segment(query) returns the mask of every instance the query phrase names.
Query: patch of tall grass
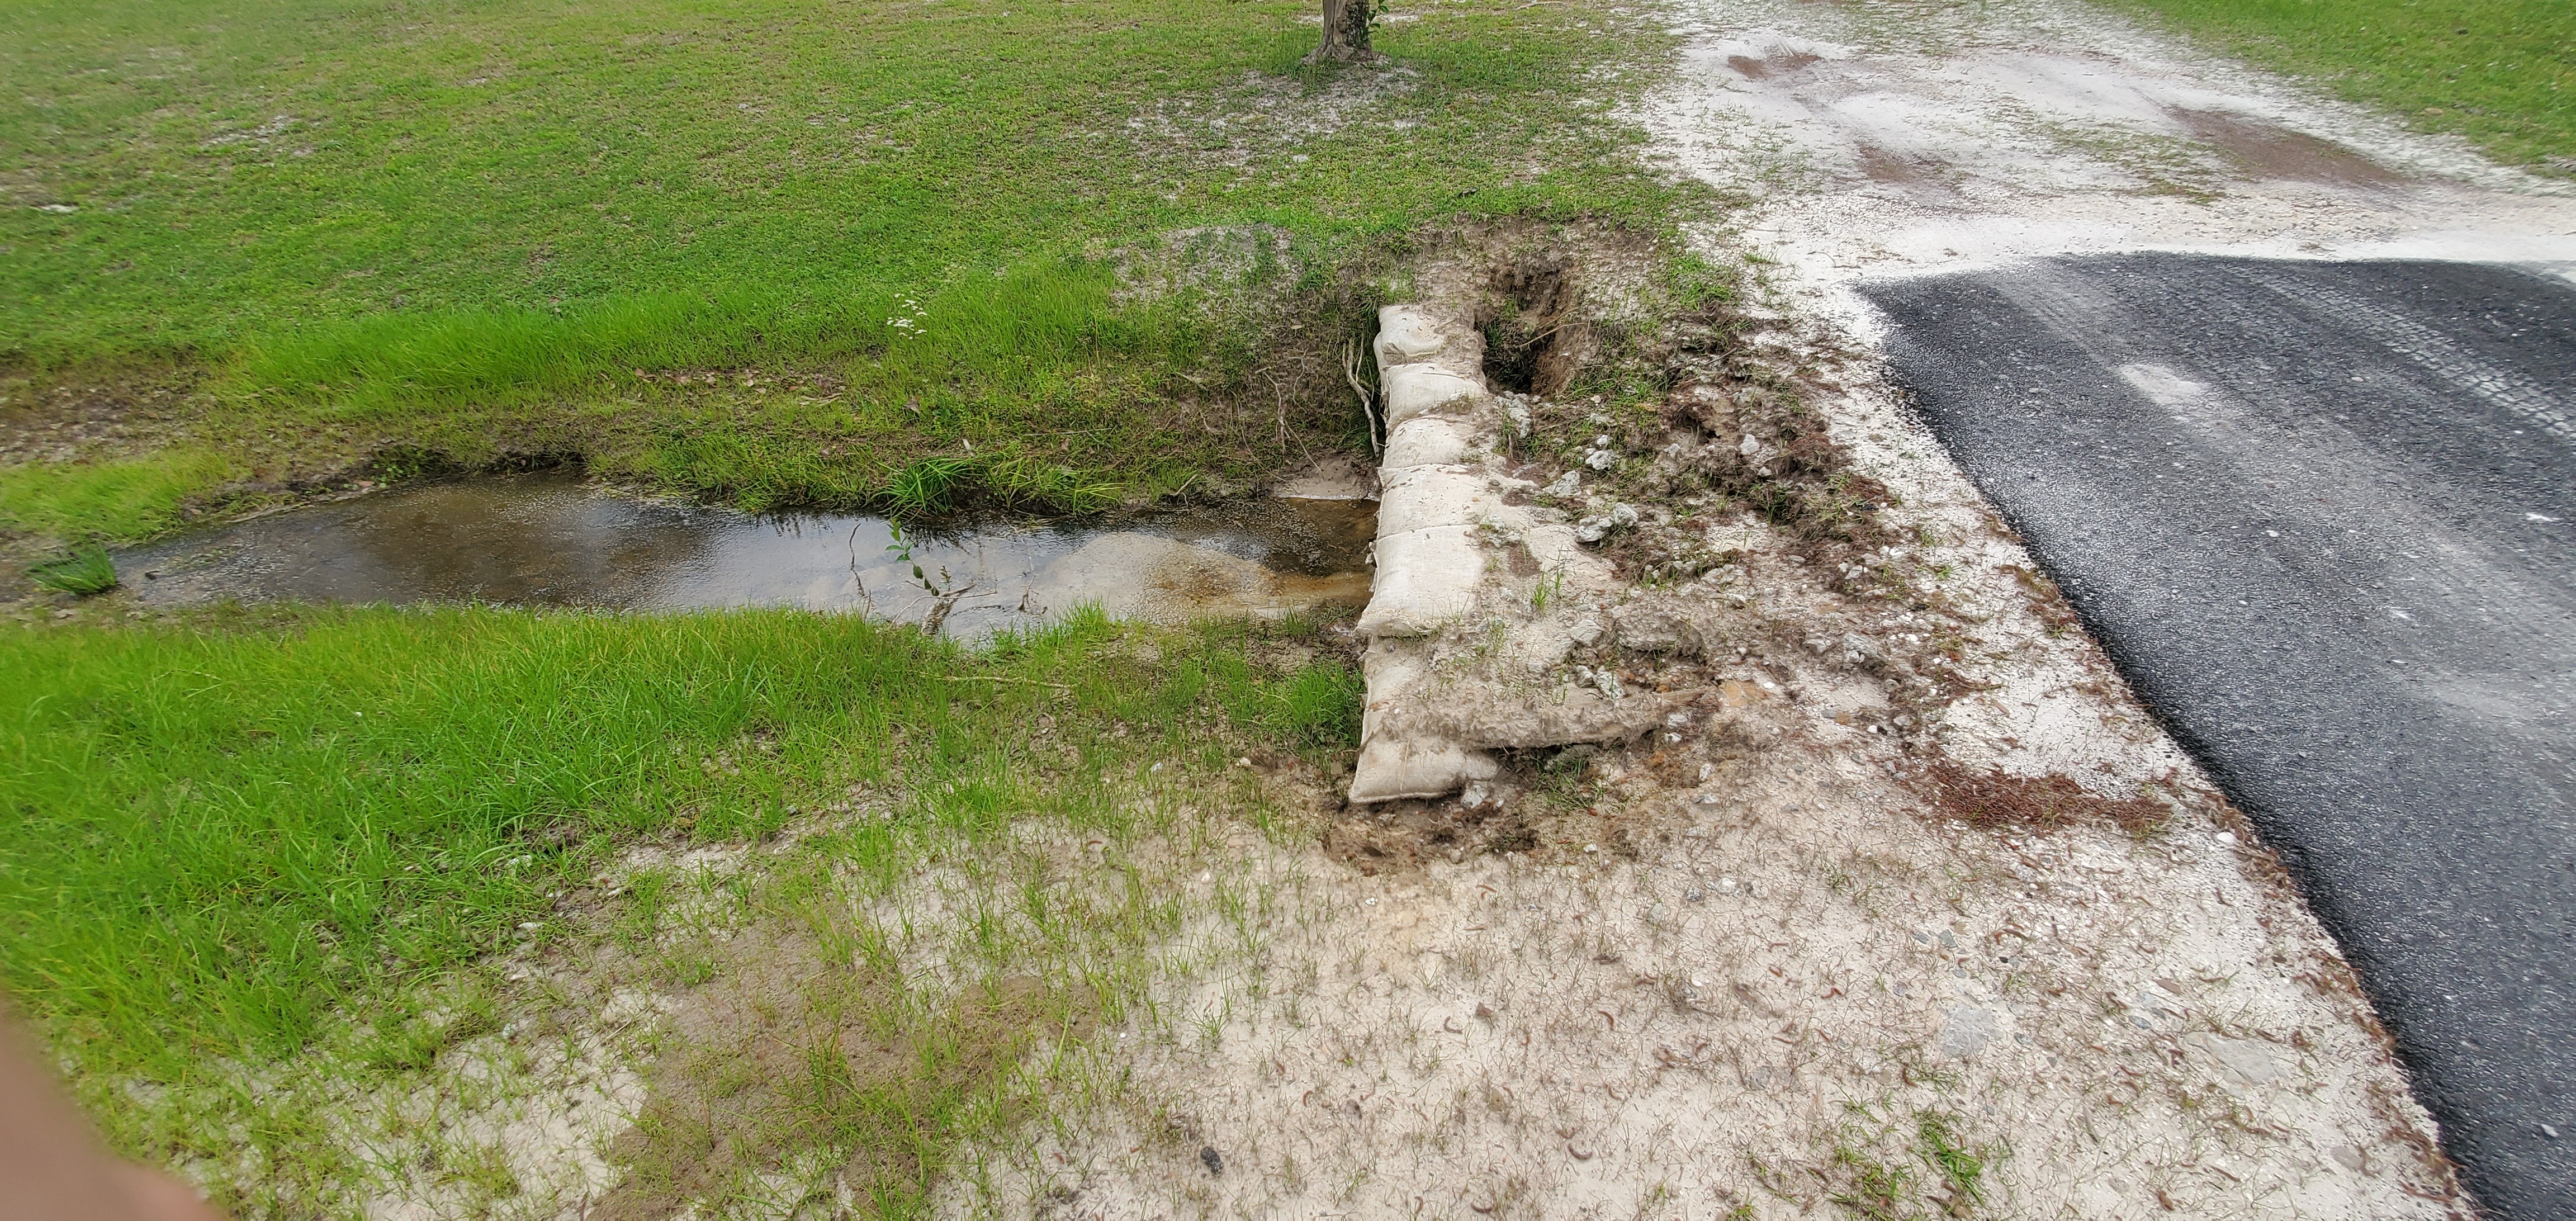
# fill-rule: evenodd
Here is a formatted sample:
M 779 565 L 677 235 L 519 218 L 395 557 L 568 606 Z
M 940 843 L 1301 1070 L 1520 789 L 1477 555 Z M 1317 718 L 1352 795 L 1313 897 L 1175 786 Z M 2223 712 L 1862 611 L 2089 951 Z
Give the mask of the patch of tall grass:
M 635 372 L 832 361 L 853 379 L 851 394 L 884 403 L 929 400 L 934 411 L 965 386 L 1010 393 L 1042 392 L 1049 372 L 1102 358 L 1179 366 L 1193 360 L 1198 349 L 1191 316 L 1173 305 L 1112 307 L 1113 275 L 1107 267 L 1075 258 L 1024 264 L 915 295 L 862 280 L 828 296 L 807 297 L 736 288 L 713 294 L 610 295 L 560 309 L 413 309 L 318 321 L 254 340 L 239 351 L 226 373 L 232 391 L 307 413 L 364 420 L 428 408 L 531 401 L 605 383 L 629 385 Z
M 103 537 L 110 539 L 137 539 L 176 524 L 182 500 L 235 475 L 236 465 L 216 455 L 185 449 L 173 449 L 138 457 L 95 462 L 39 463 L 0 466 L 0 529 L 59 538 Z
M 85 1069 L 178 1080 L 206 1057 L 278 1055 L 308 1040 L 325 1013 L 492 952 L 617 845 L 639 836 L 759 837 L 860 783 L 910 791 L 914 816 L 967 834 L 1026 812 L 1092 808 L 1141 755 L 1198 758 L 1219 772 L 1247 735 L 1292 750 L 1348 732 L 1357 680 L 1338 657 L 1279 674 L 1244 659 L 1243 625 L 1171 632 L 1114 624 L 1094 612 L 975 651 L 855 617 L 772 610 L 652 618 L 452 608 L 280 611 L 247 626 L 10 629 L 0 636 L 0 978 Z M 1026 732 L 1044 712 L 1080 761 L 1070 774 Z

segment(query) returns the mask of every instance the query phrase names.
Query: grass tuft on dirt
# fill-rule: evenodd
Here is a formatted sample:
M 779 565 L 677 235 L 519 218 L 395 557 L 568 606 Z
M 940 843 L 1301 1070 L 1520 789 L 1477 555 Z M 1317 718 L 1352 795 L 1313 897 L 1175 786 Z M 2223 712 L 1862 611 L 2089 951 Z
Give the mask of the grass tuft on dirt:
M 77 550 L 65 556 L 36 565 L 30 571 L 30 577 L 38 587 L 80 597 L 94 596 L 116 588 L 121 582 L 114 563 L 103 548 L 93 546 Z

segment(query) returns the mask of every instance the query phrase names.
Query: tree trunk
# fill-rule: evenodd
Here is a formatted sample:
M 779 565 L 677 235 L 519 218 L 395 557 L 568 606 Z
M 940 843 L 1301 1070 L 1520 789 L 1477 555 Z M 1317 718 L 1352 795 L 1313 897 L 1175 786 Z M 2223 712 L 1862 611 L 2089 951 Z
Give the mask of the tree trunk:
M 1307 59 L 1308 63 L 1335 62 L 1362 62 L 1377 59 L 1370 43 L 1371 8 L 1369 0 L 1323 0 L 1323 31 L 1321 44 Z

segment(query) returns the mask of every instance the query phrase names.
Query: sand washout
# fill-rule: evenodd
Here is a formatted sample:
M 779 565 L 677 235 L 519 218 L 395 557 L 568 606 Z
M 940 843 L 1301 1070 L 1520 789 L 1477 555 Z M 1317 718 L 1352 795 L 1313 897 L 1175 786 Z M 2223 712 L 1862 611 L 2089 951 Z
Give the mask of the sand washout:
M 1572 675 L 1670 710 L 1644 730 L 1595 750 L 1509 750 L 1455 796 L 1344 807 L 1337 791 L 1310 797 L 1333 827 L 1269 927 L 1273 938 L 1242 968 L 1163 985 L 1169 1028 L 1134 1028 L 1127 1093 L 1020 1148 L 983 1150 L 980 1176 L 943 1197 L 948 1212 L 1067 1217 L 1262 1215 L 1869 1215 L 2465 1215 L 2465 1202 L 2353 976 L 2252 831 L 2136 702 L 2021 545 L 1906 410 L 1872 353 L 1813 317 L 1748 326 L 1722 365 L 1683 377 L 1660 434 L 1540 396 L 1511 403 L 1578 435 L 1571 447 L 1530 450 L 1483 489 L 1538 524 L 1577 531 L 1629 503 L 1635 520 L 1581 545 L 1612 580 L 1560 588 L 1590 640 L 1556 648 L 1547 680 L 1502 691 L 1507 706 Z M 1454 709 L 1508 684 L 1547 617 L 1514 614 L 1412 637 Z M 1809 475 L 1808 488 L 1871 487 L 1867 519 L 1828 528 L 1723 509 L 1720 495 L 1646 496 L 1687 476 L 1760 491 Z M 2020 822 L 1943 778 L 1977 779 L 2067 812 Z M 1505 560 L 1475 578 L 1525 594 L 1543 575 Z M 1478 535 L 1499 550 L 1513 530 L 1500 521 Z
M 2466 1216 L 2467 1206 L 2350 971 L 2251 831 L 2135 701 L 2024 549 L 1906 408 L 1874 350 L 1875 321 L 1846 286 L 1861 275 L 1926 273 L 2067 250 L 2222 249 L 2248 254 L 2576 259 L 2567 191 L 2069 5 L 2009 4 L 1964 11 L 1816 5 L 1675 6 L 1685 70 L 1640 108 L 1662 163 L 1757 199 L 1702 234 L 1711 255 L 1765 254 L 1774 270 L 1747 346 L 1791 375 L 1855 473 L 1890 493 L 1876 547 L 1823 549 L 1753 519 L 1687 517 L 1684 531 L 1733 562 L 1685 584 L 1581 590 L 1614 646 L 1623 607 L 1691 598 L 1711 639 L 1678 719 L 1582 762 L 1588 788 L 1547 769 L 1512 772 L 1439 803 L 1391 802 L 1345 818 L 1288 928 L 1256 967 L 1174 988 L 1169 1003 L 1204 1019 L 1199 1038 L 1151 1043 L 1136 1057 L 1135 1106 L 1052 1132 L 954 1205 L 1042 1215 L 1801 1215 L 1820 1207 L 1889 1214 Z M 1940 766 L 2165 805 L 2159 828 L 1971 826 L 1923 776 Z M 1918 592 L 1897 606 L 1865 596 L 1891 570 Z M 1613 661 L 1628 688 L 1657 686 L 1658 662 Z M 1650 530 L 1671 530 L 1681 504 L 1636 503 Z M 1573 526 L 1594 506 L 1578 500 L 1536 519 Z
M 1683 0 L 1666 8 L 1670 28 L 1687 40 L 1677 72 L 1629 115 L 1652 134 L 1656 165 L 1755 196 L 1755 207 L 1714 222 L 1704 235 L 1713 246 L 1752 248 L 1774 264 L 1783 306 L 1831 317 L 1865 340 L 1877 323 L 1843 287 L 1859 277 L 1931 274 L 2050 254 L 2156 249 L 2271 257 L 2450 258 L 2576 265 L 2576 185 L 2490 164 L 2461 139 L 2408 132 L 2392 118 L 2201 53 L 2069 0 L 2024 0 L 1973 6 L 1822 5 L 1775 2 L 1717 5 Z

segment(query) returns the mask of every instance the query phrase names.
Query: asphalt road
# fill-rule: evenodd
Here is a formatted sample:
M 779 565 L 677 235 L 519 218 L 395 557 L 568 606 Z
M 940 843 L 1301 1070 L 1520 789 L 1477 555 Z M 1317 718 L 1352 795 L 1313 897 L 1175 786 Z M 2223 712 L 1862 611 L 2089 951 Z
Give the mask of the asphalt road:
M 2424 262 L 2325 263 L 2135 254 L 2058 259 L 2000 270 L 1873 284 L 1863 291 L 1893 322 L 1889 353 L 1934 431 L 2055 576 L 2128 678 L 2279 850 L 2370 992 L 2471 1190 L 2500 1218 L 2576 1218 L 2576 701 L 2576 286 L 2548 270 Z

